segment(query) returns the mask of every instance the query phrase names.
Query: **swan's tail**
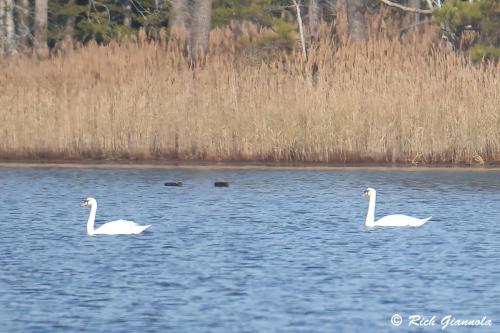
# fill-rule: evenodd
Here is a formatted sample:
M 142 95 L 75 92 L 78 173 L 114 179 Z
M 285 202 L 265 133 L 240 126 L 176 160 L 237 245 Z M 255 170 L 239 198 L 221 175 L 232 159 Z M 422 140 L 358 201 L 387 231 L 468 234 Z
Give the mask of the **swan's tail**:
M 430 217 L 423 219 L 423 223 L 425 223 L 431 219 L 432 217 L 431 215 Z
M 151 225 L 147 225 L 145 226 L 141 226 L 141 229 L 139 233 L 141 233 L 147 229 L 151 227 Z

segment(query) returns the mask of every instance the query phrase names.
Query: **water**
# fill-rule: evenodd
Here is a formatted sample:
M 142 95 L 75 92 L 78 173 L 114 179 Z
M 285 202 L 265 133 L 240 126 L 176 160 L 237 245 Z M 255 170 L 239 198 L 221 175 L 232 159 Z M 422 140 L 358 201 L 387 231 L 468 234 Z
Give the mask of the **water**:
M 12 169 L 0 169 L 0 230 L 0 332 L 7 332 L 416 332 L 418 328 L 406 326 L 408 315 L 437 316 L 437 324 L 425 331 L 441 331 L 440 318 L 448 314 L 461 319 L 489 318 L 493 320 L 493 327 L 457 328 L 463 331 L 500 331 L 500 172 L 398 172 L 283 170 L 230 170 L 208 171 L 184 170 Z M 88 208 L 79 208 L 80 201 L 89 195 L 98 199 L 97 224 L 119 218 L 131 219 L 142 224 L 152 224 L 151 232 L 136 236 L 87 236 L 85 228 Z M 420 217 L 434 216 L 428 224 L 418 229 L 366 229 L 363 225 L 368 203 L 361 193 L 367 185 L 378 189 L 376 214 L 405 213 Z M 403 315 L 403 326 L 393 327 L 389 321 L 394 312 Z M 184 181 L 184 187 L 164 187 L 164 181 Z M 214 188 L 213 181 L 230 181 L 230 188 Z

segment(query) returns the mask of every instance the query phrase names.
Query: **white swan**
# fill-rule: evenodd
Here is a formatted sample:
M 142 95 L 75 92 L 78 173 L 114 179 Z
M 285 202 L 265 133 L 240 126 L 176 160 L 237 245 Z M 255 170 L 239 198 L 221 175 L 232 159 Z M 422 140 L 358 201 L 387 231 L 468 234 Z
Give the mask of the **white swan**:
M 368 188 L 362 193 L 369 198 L 369 205 L 366 219 L 365 224 L 368 227 L 384 226 L 385 227 L 417 227 L 421 226 L 431 219 L 431 216 L 425 219 L 421 219 L 409 216 L 403 215 L 389 215 L 375 221 L 375 212 L 376 192 L 374 188 Z
M 109 222 L 103 225 L 96 229 L 94 229 L 94 225 L 97 207 L 97 201 L 93 198 L 87 198 L 82 201 L 80 206 L 90 206 L 91 208 L 87 224 L 87 231 L 88 235 L 127 235 L 140 234 L 152 225 L 141 226 L 132 221 L 120 220 Z

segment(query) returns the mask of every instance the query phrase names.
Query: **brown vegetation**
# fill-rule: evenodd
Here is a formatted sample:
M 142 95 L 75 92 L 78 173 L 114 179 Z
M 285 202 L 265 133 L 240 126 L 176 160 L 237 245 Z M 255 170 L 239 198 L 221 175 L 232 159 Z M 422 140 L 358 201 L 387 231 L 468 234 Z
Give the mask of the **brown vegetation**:
M 236 36 L 228 29 L 212 31 L 209 55 L 204 66 L 192 70 L 177 42 L 167 42 L 164 38 L 148 43 L 141 37 L 137 43 L 103 46 L 91 45 L 39 62 L 19 57 L 0 62 L 0 158 L 7 159 L 61 158 L 66 159 L 170 159 L 187 160 L 340 162 L 463 163 L 490 163 L 500 161 L 500 78 L 498 68 L 487 64 L 473 65 L 459 55 L 430 45 L 425 38 L 394 40 L 373 38 L 365 44 L 352 46 L 321 40 L 310 48 L 308 64 L 304 65 L 299 51 L 265 54 L 265 41 L 271 32 L 248 27 Z

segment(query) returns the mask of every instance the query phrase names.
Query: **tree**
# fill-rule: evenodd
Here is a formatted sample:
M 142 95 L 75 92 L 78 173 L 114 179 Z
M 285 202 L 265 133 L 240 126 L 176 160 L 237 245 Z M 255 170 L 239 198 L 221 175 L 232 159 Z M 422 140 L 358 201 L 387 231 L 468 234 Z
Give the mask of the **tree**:
M 316 37 L 320 21 L 320 11 L 319 0 L 309 0 L 308 13 L 309 37 L 312 39 Z
M 64 22 L 64 29 L 63 33 L 65 41 L 71 41 L 74 35 L 74 31 L 76 22 L 76 16 L 74 15 L 68 15 Z M 75 0 L 72 0 L 68 1 L 68 6 L 74 6 L 75 4 Z
M 296 16 L 299 28 L 299 33 L 301 45 L 303 56 L 304 61 L 307 62 L 307 53 L 304 35 L 303 22 L 302 23 L 301 9 L 300 11 L 301 5 L 300 0 L 299 1 L 295 0 L 292 0 L 293 6 L 295 7 L 296 11 Z
M 357 42 L 365 40 L 365 19 L 364 15 L 366 7 L 366 0 L 346 0 L 347 12 L 348 27 L 348 31 L 349 37 L 352 42 Z
M 9 55 L 15 53 L 16 53 L 16 38 L 14 20 L 14 4 L 13 0 L 0 0 L 0 56 L 5 54 Z
M 5 0 L 0 0 L 0 56 L 3 56 L 5 52 L 6 42 L 7 36 L 6 38 L 5 19 Z
M 131 1 L 126 0 L 123 5 L 123 25 L 128 28 L 131 28 L 132 24 L 132 20 L 131 16 L 132 12 L 132 6 L 130 2 Z
M 192 7 L 192 14 L 190 31 L 189 50 L 189 56 L 192 63 L 205 57 L 208 49 L 209 36 L 211 21 L 211 12 L 212 0 L 194 0 Z
M 29 12 L 29 0 L 15 0 L 15 16 L 16 24 L 17 46 L 18 48 L 27 47 L 30 41 L 29 37 L 30 33 Z
M 418 9 L 420 9 L 421 5 L 421 1 L 419 0 L 408 0 L 408 7 Z M 420 19 L 420 14 L 418 13 L 414 13 L 414 23 L 418 23 Z
M 4 16 L 5 36 L 5 50 L 7 54 L 11 54 L 16 52 L 16 47 L 14 17 L 14 4 L 13 0 L 5 0 Z
M 48 0 L 35 0 L 34 32 L 34 46 L 38 54 L 43 56 L 48 52 L 47 41 L 48 19 Z
M 172 34 L 181 33 L 183 34 L 186 31 L 187 25 L 186 21 L 187 17 L 187 0 L 171 0 L 171 11 L 169 19 L 169 28 Z
M 483 59 L 500 60 L 500 1 L 496 0 L 478 0 L 473 2 L 458 0 L 452 0 L 433 12 L 434 17 L 441 26 L 449 40 L 458 49 L 468 49 L 470 48 L 472 59 L 478 61 Z M 464 37 L 465 33 L 473 34 L 474 38 L 469 37 L 467 42 Z

